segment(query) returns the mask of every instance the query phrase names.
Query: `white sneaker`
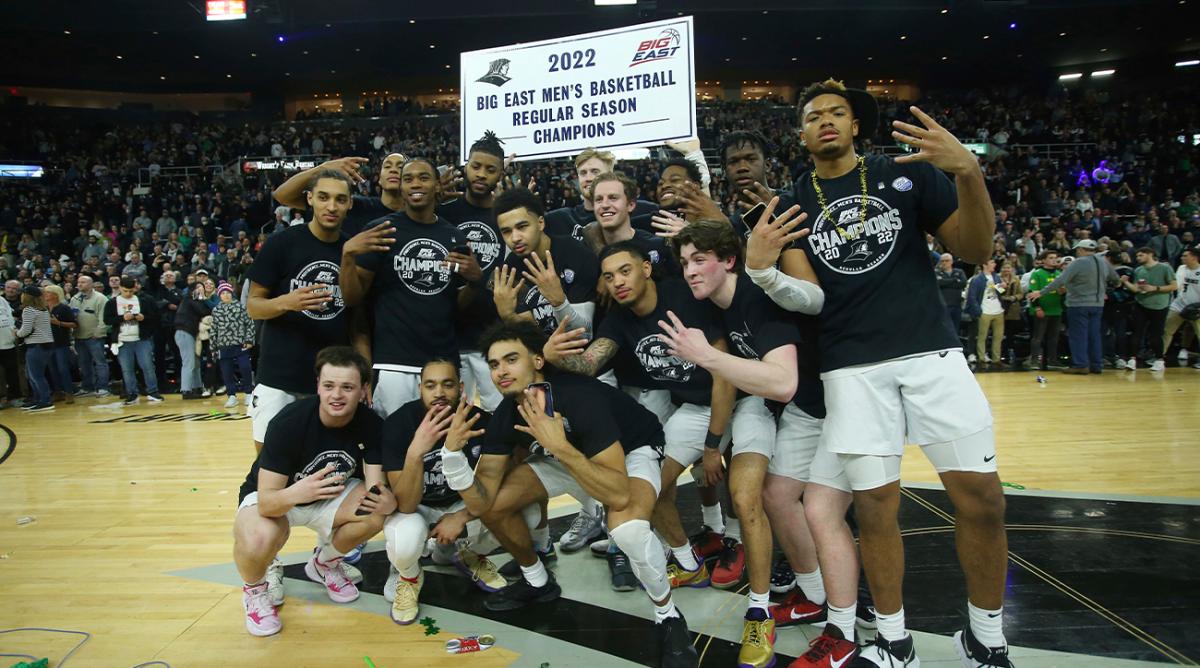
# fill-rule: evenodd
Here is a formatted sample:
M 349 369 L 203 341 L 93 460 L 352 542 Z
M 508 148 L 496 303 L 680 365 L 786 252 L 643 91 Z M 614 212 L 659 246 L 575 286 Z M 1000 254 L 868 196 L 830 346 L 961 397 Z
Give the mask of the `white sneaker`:
M 1137 362 L 1136 357 L 1131 357 L 1128 361 L 1125 368 L 1128 370 L 1135 371 L 1137 368 Z
M 106 389 L 101 389 L 95 391 L 95 396 L 101 398 L 111 396 L 111 392 Z
M 239 403 L 237 397 L 234 395 L 229 395 L 226 401 L 223 406 L 225 409 L 229 409 L 237 407 Z
M 572 553 L 581 549 L 602 536 L 602 528 L 600 518 L 584 510 L 580 510 L 569 529 L 561 536 L 558 549 L 565 553 Z
M 349 603 L 359 598 L 359 590 L 349 578 L 343 569 L 343 562 L 341 558 L 337 558 L 328 563 L 322 563 L 315 553 L 306 564 L 305 571 L 307 576 L 313 581 L 324 584 L 329 598 L 336 603 Z
M 383 597 L 390 603 L 394 601 L 395 597 L 395 590 L 396 584 L 399 578 L 399 572 L 393 565 L 389 564 L 389 574 L 383 590 Z
M 1199 361 L 1192 365 L 1192 368 L 1196 369 L 1200 369 L 1200 361 Z
M 1178 354 L 1177 358 L 1179 362 L 1180 366 L 1186 366 L 1189 359 L 1189 354 L 1187 350 L 1181 348 Z
M 391 618 L 396 624 L 405 625 L 413 623 L 419 615 L 419 594 L 424 582 L 424 571 L 421 570 L 415 583 L 398 577 L 394 590 L 391 612 Z
M 1126 369 L 1127 367 L 1126 361 L 1118 357 L 1119 358 L 1115 358 L 1113 365 L 1115 369 Z
M 270 600 L 267 582 L 251 587 L 243 586 L 243 602 L 246 629 L 252 635 L 260 637 L 274 635 L 281 630 L 281 622 L 275 609 Z
M 1161 359 L 1157 359 L 1152 363 L 1150 370 L 1153 372 L 1161 372 L 1165 371 L 1165 362 Z
M 269 566 L 265 577 L 268 589 L 270 601 L 274 607 L 282 606 L 285 601 L 285 596 L 283 584 L 283 576 L 284 574 L 282 562 L 276 557 Z

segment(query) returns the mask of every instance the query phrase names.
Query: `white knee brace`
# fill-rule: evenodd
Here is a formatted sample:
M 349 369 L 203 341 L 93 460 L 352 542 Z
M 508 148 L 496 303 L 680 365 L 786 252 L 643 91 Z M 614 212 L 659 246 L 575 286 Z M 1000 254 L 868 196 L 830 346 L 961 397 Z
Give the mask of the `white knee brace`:
M 384 528 L 388 558 L 392 565 L 405 577 L 415 577 L 419 569 L 419 561 L 429 534 L 428 526 L 424 518 L 418 513 L 405 514 L 397 512 L 387 519 Z
M 662 544 L 652 531 L 649 522 L 645 520 L 630 520 L 610 530 L 608 535 L 629 558 L 632 569 L 652 600 L 661 601 L 670 594 L 670 586 L 666 576 L 666 561 Z

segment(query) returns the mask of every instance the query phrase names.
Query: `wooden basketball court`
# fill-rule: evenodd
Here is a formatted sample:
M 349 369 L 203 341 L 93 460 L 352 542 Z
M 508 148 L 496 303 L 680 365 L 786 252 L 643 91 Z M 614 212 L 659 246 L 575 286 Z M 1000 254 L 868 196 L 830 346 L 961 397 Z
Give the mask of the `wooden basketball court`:
M 317 585 L 288 577 L 281 635 L 254 639 L 243 628 L 240 587 L 231 564 L 231 530 L 239 486 L 253 459 L 249 420 L 242 412 L 224 413 L 221 398 L 185 402 L 169 394 L 166 403 L 123 407 L 116 398 L 84 399 L 46 414 L 1 411 L 0 458 L 0 534 L 0 628 L 41 627 L 87 632 L 92 636 L 67 662 L 68 667 L 122 667 L 158 660 L 174 666 L 552 666 L 638 666 L 641 655 L 620 646 L 645 634 L 651 610 L 643 595 L 610 592 L 604 562 L 584 554 L 562 555 L 556 569 L 567 599 L 554 615 L 525 610 L 496 620 L 480 616 L 479 593 L 439 568 L 422 613 L 436 619 L 439 633 L 393 625 L 378 589 L 387 572 L 381 542 L 373 542 L 361 566 L 367 578 L 361 600 L 350 606 L 330 605 Z M 1173 368 L 1162 374 L 1107 371 L 1101 376 L 1072 377 L 1050 372 L 1042 385 L 1032 373 L 991 373 L 978 376 L 995 412 L 1002 478 L 1009 484 L 1012 546 L 1008 633 L 1016 666 L 1134 666 L 1147 661 L 1198 665 L 1200 642 L 1180 625 L 1195 618 L 1197 582 L 1187 565 L 1200 555 L 1200 461 L 1196 428 L 1200 421 L 1200 371 Z M 927 665 L 956 666 L 945 629 L 961 605 L 961 583 L 950 544 L 952 530 L 931 467 L 912 447 L 902 469 L 908 489 L 901 521 L 908 537 L 910 622 Z M 726 665 L 724 647 L 737 641 L 744 602 L 732 592 L 690 589 L 678 598 L 706 654 L 702 666 Z M 24 630 L 0 635 L 0 653 L 48 657 L 54 667 L 83 636 Z M 447 655 L 445 640 L 470 633 L 493 633 L 498 645 L 481 654 Z M 778 652 L 795 657 L 819 629 L 781 629 Z M 303 563 L 314 543 L 310 532 L 295 530 L 283 554 L 289 564 Z M 1136 595 L 1148 588 L 1169 614 L 1154 616 Z M 1055 626 L 1093 629 L 1085 644 L 1075 632 L 1042 637 Z M 1064 604 L 1051 610 L 1034 586 L 1051 588 Z M 555 516 L 571 512 L 569 502 L 559 499 Z M 947 579 L 945 590 L 923 583 Z M 0 657 L 4 668 L 21 659 Z

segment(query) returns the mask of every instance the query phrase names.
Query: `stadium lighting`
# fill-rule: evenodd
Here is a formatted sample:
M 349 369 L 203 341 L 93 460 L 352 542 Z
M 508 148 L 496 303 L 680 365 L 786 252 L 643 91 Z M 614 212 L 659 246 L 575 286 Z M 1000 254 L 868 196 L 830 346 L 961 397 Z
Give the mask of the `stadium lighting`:
M 1083 74 L 1081 73 L 1069 73 L 1067 74 L 1063 74 L 1059 76 L 1059 80 L 1061 81 L 1076 80 L 1082 78 Z
M 1190 60 L 1180 61 L 1175 63 L 1175 67 L 1189 67 L 1193 66 L 1200 65 L 1200 60 Z
M 1115 69 L 1107 69 L 1103 70 L 1099 70 L 1091 72 L 1091 75 L 1093 78 L 1110 76 L 1115 73 Z

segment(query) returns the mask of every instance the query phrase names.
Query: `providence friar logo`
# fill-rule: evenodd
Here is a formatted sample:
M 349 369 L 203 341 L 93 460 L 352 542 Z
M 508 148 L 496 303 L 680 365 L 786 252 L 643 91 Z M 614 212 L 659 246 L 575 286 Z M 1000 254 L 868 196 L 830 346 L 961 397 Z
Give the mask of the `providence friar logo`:
M 477 80 L 479 82 L 489 83 L 498 87 L 502 86 L 512 79 L 508 76 L 510 61 L 504 58 L 492 61 L 489 65 L 489 71 L 482 77 Z

